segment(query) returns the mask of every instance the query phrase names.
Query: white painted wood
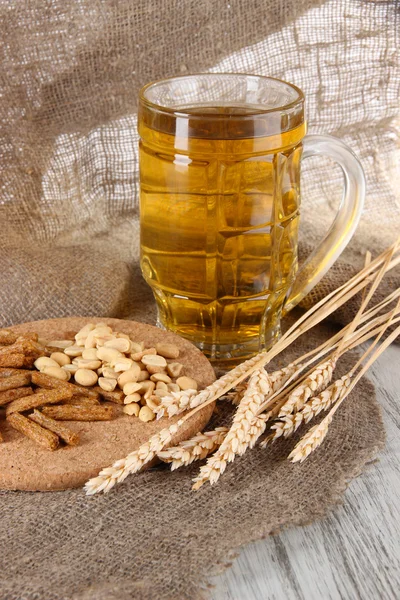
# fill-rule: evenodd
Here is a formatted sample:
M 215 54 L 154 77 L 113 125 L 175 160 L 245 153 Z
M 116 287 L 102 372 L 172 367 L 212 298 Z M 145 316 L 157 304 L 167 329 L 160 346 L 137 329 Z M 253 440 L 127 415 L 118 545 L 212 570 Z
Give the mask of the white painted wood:
M 310 526 L 291 529 L 281 534 L 245 547 L 231 568 L 222 575 L 213 579 L 215 587 L 211 594 L 213 600 L 400 600 L 400 371 L 400 346 L 391 346 L 370 369 L 369 376 L 377 387 L 377 397 L 382 407 L 387 436 L 386 448 L 379 458 L 379 462 L 369 466 L 362 475 L 351 483 L 344 497 L 343 506 L 334 509 L 327 518 Z

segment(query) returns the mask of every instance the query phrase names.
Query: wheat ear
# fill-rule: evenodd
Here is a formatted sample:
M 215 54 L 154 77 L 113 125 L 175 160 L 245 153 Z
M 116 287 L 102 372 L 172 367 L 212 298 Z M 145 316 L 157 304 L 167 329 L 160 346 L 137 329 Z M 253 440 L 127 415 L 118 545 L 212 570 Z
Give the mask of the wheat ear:
M 257 420 L 257 412 L 266 395 L 270 394 L 271 388 L 269 378 L 264 368 L 256 370 L 251 376 L 246 389 L 235 413 L 231 427 L 220 447 L 208 460 L 206 464 L 200 469 L 200 473 L 194 480 L 193 490 L 198 490 L 207 480 L 212 484 L 216 482 L 224 471 L 228 462 L 232 462 L 237 454 L 242 454 L 253 441 L 256 431 L 254 430 L 250 431 L 253 426 L 258 430 L 262 428 L 261 422 L 265 425 L 264 417 Z
M 223 441 L 229 429 L 226 427 L 219 427 L 214 430 L 199 433 L 188 440 L 183 441 L 177 446 L 173 447 L 169 447 L 157 454 L 158 458 L 167 463 L 171 463 L 171 471 L 180 467 L 188 465 L 197 460 L 201 460 L 205 458 L 219 447 Z

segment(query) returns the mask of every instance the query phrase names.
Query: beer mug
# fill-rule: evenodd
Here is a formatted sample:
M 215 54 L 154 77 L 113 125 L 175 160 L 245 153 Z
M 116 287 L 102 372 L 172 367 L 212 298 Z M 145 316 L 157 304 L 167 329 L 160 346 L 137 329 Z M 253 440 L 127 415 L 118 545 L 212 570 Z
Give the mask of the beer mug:
M 271 346 L 279 335 L 282 312 L 294 307 L 327 272 L 350 240 L 359 220 L 364 200 L 365 186 L 363 171 L 352 151 L 340 140 L 324 135 L 306 135 L 304 95 L 295 85 L 274 78 L 241 74 L 198 74 L 167 79 L 146 85 L 140 92 L 138 123 L 140 139 L 140 185 L 141 265 L 143 276 L 153 291 L 158 309 L 158 324 L 192 341 L 213 361 L 239 361 Z M 298 269 L 298 232 L 300 216 L 300 170 L 303 159 L 318 154 L 328 156 L 340 165 L 344 174 L 344 193 L 335 220 L 323 240 Z

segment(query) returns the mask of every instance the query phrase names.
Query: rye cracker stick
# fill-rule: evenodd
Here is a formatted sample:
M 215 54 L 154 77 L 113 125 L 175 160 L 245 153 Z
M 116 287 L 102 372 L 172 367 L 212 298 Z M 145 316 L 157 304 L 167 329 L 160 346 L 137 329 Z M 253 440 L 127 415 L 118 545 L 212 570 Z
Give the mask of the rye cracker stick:
M 1 330 L 0 331 L 0 345 L 9 345 L 14 343 L 17 339 L 17 335 L 13 332 L 9 330 L 3 329 Z
M 98 399 L 86 396 L 74 396 L 71 398 L 63 401 L 62 403 L 63 405 L 67 405 L 92 406 L 98 406 L 100 405 L 100 401 Z
M 5 391 L 0 391 L 0 406 L 3 406 L 17 399 L 28 396 L 34 393 L 32 387 L 19 387 L 21 388 L 12 389 Z
M 49 404 L 54 404 L 60 402 L 65 399 L 72 397 L 72 393 L 67 390 L 42 390 L 31 395 L 19 398 L 6 406 L 6 415 L 16 412 L 21 412 Z
M 12 375 L 17 374 L 21 372 L 21 370 L 17 369 L 10 368 L 0 367 L 0 378 L 7 377 L 8 377 Z
M 124 401 L 125 395 L 122 390 L 108 391 L 103 390 L 100 386 L 95 386 L 93 389 L 105 400 L 118 404 L 123 405 Z
M 45 374 L 38 372 L 34 371 L 32 374 L 32 383 L 40 387 L 48 389 L 62 389 L 70 391 L 74 395 L 82 395 L 87 396 L 98 399 L 99 396 L 97 392 L 92 389 L 85 388 L 85 387 L 63 381 Z
M 106 421 L 114 419 L 116 414 L 113 406 L 91 406 L 93 407 L 85 406 L 61 405 L 59 406 L 49 406 L 42 409 L 43 414 L 56 420 L 79 421 Z
M 42 427 L 19 413 L 13 413 L 7 417 L 7 422 L 15 429 L 48 450 L 56 450 L 59 445 L 59 437 L 54 433 Z
M 25 332 L 27 333 L 20 334 L 17 339 L 17 341 L 24 340 L 28 340 L 36 342 L 38 342 L 39 337 L 37 333 L 31 332 Z
M 45 354 L 45 348 L 36 342 L 32 340 L 28 339 L 18 338 L 16 342 L 11 345 L 0 347 L 0 356 L 7 355 L 11 353 L 18 353 L 23 354 L 29 356 L 33 356 L 37 357 L 41 356 Z
M 36 423 L 59 436 L 64 442 L 70 445 L 78 445 L 79 441 L 79 435 L 69 429 L 61 423 L 45 415 L 40 411 L 35 409 L 33 413 L 29 415 L 29 418 Z
M 25 355 L 21 353 L 10 353 L 6 354 L 0 355 L 0 367 L 9 367 L 13 368 L 24 367 Z
M 12 375 L 8 377 L 0 377 L 0 392 L 3 391 L 14 389 L 27 385 L 31 382 L 30 373 L 20 373 L 16 372 L 18 373 Z

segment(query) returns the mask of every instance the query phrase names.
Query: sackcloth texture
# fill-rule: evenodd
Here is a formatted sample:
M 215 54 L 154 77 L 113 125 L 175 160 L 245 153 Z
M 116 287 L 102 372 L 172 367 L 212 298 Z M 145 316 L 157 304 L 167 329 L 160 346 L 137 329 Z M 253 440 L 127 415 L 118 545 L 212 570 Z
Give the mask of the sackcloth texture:
M 141 278 L 138 262 L 138 159 L 136 123 L 137 95 L 142 84 L 163 77 L 203 71 L 256 73 L 282 78 L 298 85 L 306 94 L 309 132 L 333 134 L 348 143 L 361 160 L 367 179 L 366 207 L 356 235 L 338 262 L 305 300 L 307 306 L 350 277 L 362 265 L 367 247 L 374 255 L 394 240 L 400 229 L 399 130 L 399 1 L 364 0 L 235 0 L 212 2 L 205 0 L 120 0 L 50 0 L 0 0 L 1 37 L 0 104 L 0 215 L 2 230 L 0 241 L 0 326 L 43 318 L 76 315 L 96 315 L 154 321 L 154 306 L 151 293 Z M 132 477 L 107 496 L 86 498 L 80 490 L 43 494 L 0 492 L 1 521 L 0 598 L 6 600 L 123 600 L 128 599 L 193 600 L 206 596 L 206 581 L 215 568 L 221 568 L 237 547 L 288 526 L 309 523 L 339 501 L 347 484 L 382 447 L 385 434 L 371 384 L 365 379 L 336 415 L 324 446 L 301 467 L 283 460 L 299 436 L 264 451 L 257 448 L 232 464 L 217 486 L 190 493 L 190 479 L 198 466 L 171 473 L 165 467 Z M 343 175 L 327 160 L 308 159 L 302 168 L 303 203 L 301 256 L 306 255 L 329 227 L 340 197 Z M 350 319 L 355 303 L 335 316 L 341 323 Z M 397 286 L 400 278 L 395 272 L 387 280 L 387 290 Z M 321 327 L 314 334 L 322 339 Z
M 298 85 L 306 94 L 309 132 L 332 134 L 347 142 L 361 160 L 367 179 L 367 199 L 362 221 L 347 251 L 303 303 L 307 306 L 344 281 L 362 265 L 367 247 L 374 255 L 394 240 L 400 229 L 399 128 L 399 1 L 349 0 L 236 0 L 213 2 L 206 0 L 126 0 L 116 3 L 111 0 L 50 0 L 0 0 L 1 29 L 0 112 L 0 217 L 2 228 L 0 240 L 0 326 L 51 317 L 100 315 L 137 318 L 152 299 L 139 271 L 137 99 L 141 85 L 162 77 L 203 71 L 248 72 L 283 78 Z M 341 171 L 328 160 L 312 158 L 302 164 L 303 193 L 300 255 L 305 256 L 328 229 L 339 201 L 342 185 Z M 342 322 L 348 320 L 357 305 L 352 302 L 335 317 Z M 385 291 L 399 284 L 400 274 L 391 273 Z
M 359 475 L 367 463 L 374 459 L 384 443 L 384 429 L 373 386 L 367 379 L 363 379 L 336 414 L 324 444 L 305 463 L 293 465 L 285 459 L 306 428 L 302 427 L 292 439 L 282 440 L 264 450 L 257 447 L 232 463 L 215 486 L 204 485 L 198 492 L 191 492 L 191 480 L 198 471 L 199 463 L 171 473 L 166 465 L 130 477 L 106 495 L 86 497 L 81 489 L 61 492 L 0 492 L 0 507 L 3 525 L 0 529 L 0 600 L 171 600 L 202 600 L 210 596 L 207 580 L 228 566 L 240 546 L 279 531 L 284 527 L 306 524 L 324 516 L 329 509 L 339 503 L 350 480 Z M 291 348 L 281 360 L 288 361 L 327 337 L 327 328 L 320 326 L 305 340 L 299 339 L 296 348 Z M 229 422 L 230 403 L 220 402 L 209 428 Z M 338 365 L 338 375 L 345 372 L 355 362 L 346 355 Z

